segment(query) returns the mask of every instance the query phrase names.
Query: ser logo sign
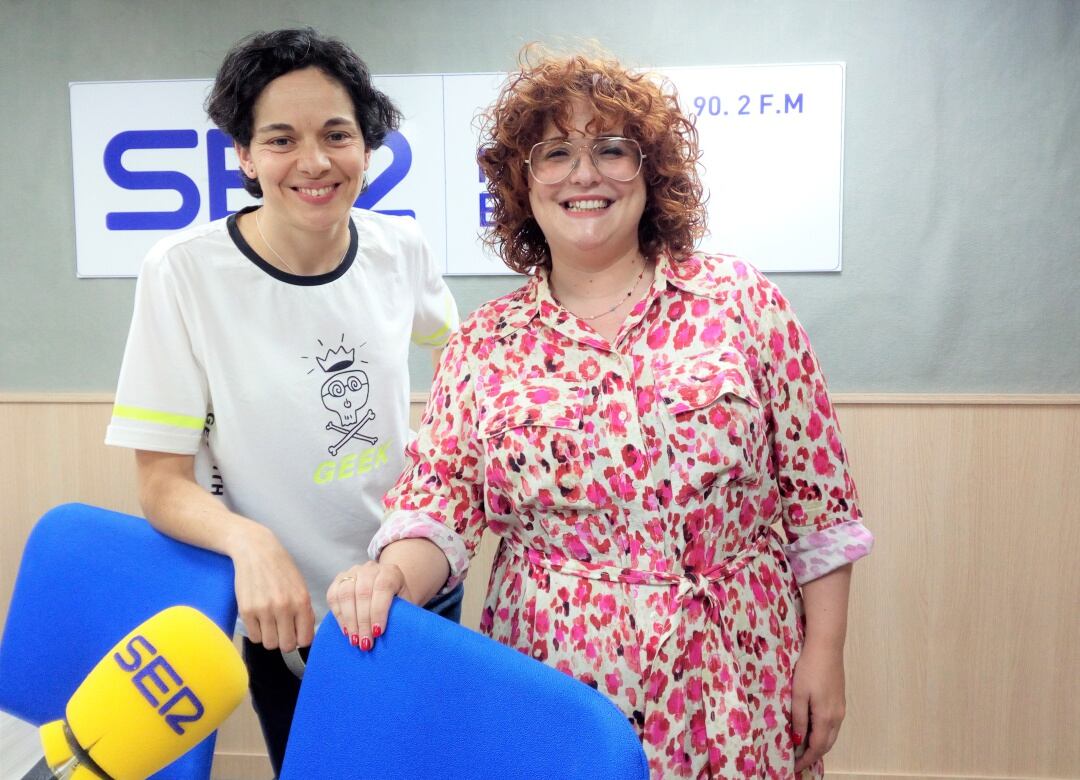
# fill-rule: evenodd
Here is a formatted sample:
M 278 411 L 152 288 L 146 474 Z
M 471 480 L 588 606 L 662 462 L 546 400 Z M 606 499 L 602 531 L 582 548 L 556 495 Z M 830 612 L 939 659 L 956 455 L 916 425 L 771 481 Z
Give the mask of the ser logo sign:
M 84 82 L 70 84 L 72 149 L 77 272 L 80 277 L 136 276 L 143 259 L 155 244 L 184 229 L 215 221 L 256 201 L 243 190 L 232 140 L 209 122 L 202 107 L 213 82 L 203 79 L 164 81 Z M 506 267 L 483 248 L 478 237 L 486 223 L 485 202 L 477 213 L 477 196 L 487 188 L 477 180 L 475 114 L 494 99 L 503 74 L 421 74 L 377 76 L 374 83 L 392 97 L 404 117 L 398 132 L 390 133 L 372 154 L 367 186 L 354 203 L 359 208 L 418 220 L 429 244 L 432 257 L 444 273 L 508 273 Z

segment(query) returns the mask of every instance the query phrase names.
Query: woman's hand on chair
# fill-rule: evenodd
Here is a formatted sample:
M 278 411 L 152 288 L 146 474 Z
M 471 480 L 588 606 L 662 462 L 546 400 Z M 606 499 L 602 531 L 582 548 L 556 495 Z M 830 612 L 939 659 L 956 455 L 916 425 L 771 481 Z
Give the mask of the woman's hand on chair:
M 354 566 L 336 576 L 327 591 L 327 604 L 352 645 L 366 651 L 373 647 L 375 641 L 386 629 L 389 610 L 394 597 L 399 596 L 410 601 L 414 601 L 403 573 L 397 565 L 370 561 L 363 564 Z

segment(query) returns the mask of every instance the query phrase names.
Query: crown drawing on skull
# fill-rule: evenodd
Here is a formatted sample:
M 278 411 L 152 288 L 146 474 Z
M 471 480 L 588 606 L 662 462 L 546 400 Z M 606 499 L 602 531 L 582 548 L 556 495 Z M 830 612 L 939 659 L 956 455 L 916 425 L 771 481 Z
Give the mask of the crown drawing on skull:
M 339 348 L 328 350 L 324 357 L 316 357 L 316 361 L 321 369 L 326 373 L 331 373 L 348 368 L 354 364 L 355 360 L 355 349 L 345 350 L 343 346 Z

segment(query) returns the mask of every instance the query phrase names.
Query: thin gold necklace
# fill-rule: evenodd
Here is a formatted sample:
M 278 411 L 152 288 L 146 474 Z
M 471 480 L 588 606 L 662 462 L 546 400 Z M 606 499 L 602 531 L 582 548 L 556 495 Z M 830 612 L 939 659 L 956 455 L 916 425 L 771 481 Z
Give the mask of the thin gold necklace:
M 644 262 L 640 271 L 626 295 L 620 298 L 610 309 L 595 315 L 583 316 L 576 314 L 563 304 L 555 295 L 553 290 L 551 290 L 552 297 L 556 302 L 570 313 L 579 319 L 589 322 L 608 315 L 612 313 L 626 302 L 626 299 L 630 298 L 636 290 L 643 277 L 645 271 L 647 267 L 647 262 Z
M 276 249 L 269 242 L 262 230 L 259 216 L 262 208 L 255 210 L 255 220 L 258 233 L 265 244 L 290 274 L 294 275 L 298 275 Z M 341 258 L 331 271 L 335 270 L 340 266 L 348 252 L 348 246 Z

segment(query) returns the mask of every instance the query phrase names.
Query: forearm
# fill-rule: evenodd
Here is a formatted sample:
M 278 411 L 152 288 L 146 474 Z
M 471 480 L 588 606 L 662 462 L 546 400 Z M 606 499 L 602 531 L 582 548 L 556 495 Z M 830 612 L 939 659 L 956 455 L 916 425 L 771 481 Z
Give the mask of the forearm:
M 806 626 L 805 645 L 819 649 L 842 653 L 846 637 L 848 605 L 852 565 L 848 564 L 806 583 L 802 587 Z
M 156 529 L 170 537 L 189 544 L 233 557 L 247 545 L 252 537 L 271 533 L 266 528 L 248 518 L 233 512 L 196 482 L 192 468 L 193 457 L 143 451 L 136 451 L 140 503 L 147 519 Z
M 413 538 L 396 541 L 386 546 L 379 556 L 379 563 L 396 565 L 404 577 L 410 600 L 419 605 L 425 604 L 433 598 L 443 586 L 449 577 L 450 569 L 446 556 L 436 544 L 424 538 Z
M 232 559 L 235 572 L 235 587 L 238 610 L 252 642 L 263 644 L 268 649 L 280 648 L 287 651 L 310 644 L 313 636 L 314 616 L 306 582 L 289 554 L 269 529 L 250 519 L 230 511 L 196 482 L 193 472 L 193 457 L 137 450 L 136 457 L 140 499 L 146 517 L 155 528 L 172 538 L 226 555 Z

